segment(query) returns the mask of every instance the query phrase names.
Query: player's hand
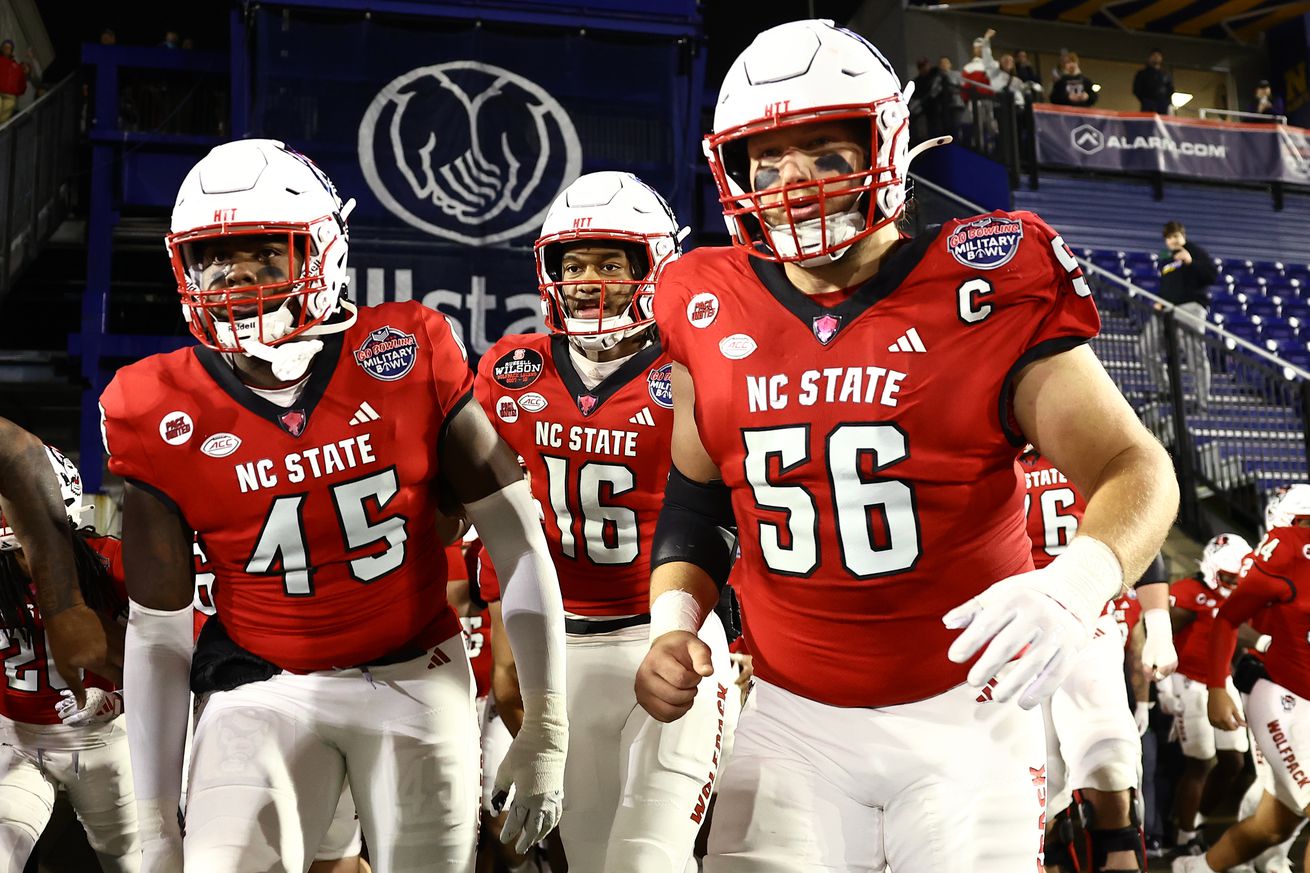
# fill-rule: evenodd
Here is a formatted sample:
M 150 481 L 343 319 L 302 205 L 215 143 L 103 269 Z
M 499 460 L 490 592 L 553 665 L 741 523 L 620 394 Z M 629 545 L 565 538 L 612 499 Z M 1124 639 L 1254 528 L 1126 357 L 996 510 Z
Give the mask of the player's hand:
M 508 811 L 500 836 L 502 842 L 513 846 L 516 853 L 522 855 L 555 828 L 562 814 L 563 776 L 568 740 L 568 726 L 562 694 L 546 694 L 539 700 L 525 694 L 523 725 L 511 744 L 494 780 L 493 810 L 498 814 L 508 801 Z M 510 786 L 515 789 L 510 800 Z
M 1149 712 L 1153 705 L 1148 702 L 1139 702 L 1135 704 L 1134 713 L 1134 719 L 1139 737 L 1144 736 L 1149 726 Z
M 1179 248 L 1174 254 L 1174 260 L 1184 265 L 1190 265 L 1193 260 L 1191 253 L 1185 248 Z
M 1048 568 L 1005 578 L 995 583 L 976 597 L 948 612 L 942 619 L 947 628 L 964 630 L 948 649 L 948 656 L 954 663 L 965 663 L 987 645 L 969 672 L 966 680 L 974 687 L 982 687 L 1010 665 L 993 691 L 993 699 L 1004 702 L 1018 694 L 1019 707 L 1030 709 L 1049 697 L 1060 685 L 1074 666 L 1075 656 L 1090 640 L 1090 630 L 1074 614 L 1046 593 L 1052 581 Z
M 1239 708 L 1225 688 L 1210 688 L 1208 692 L 1207 712 L 1210 723 L 1216 728 L 1223 730 L 1235 730 L 1240 727 L 1245 727 L 1246 723 Z
M 713 674 L 711 650 L 697 635 L 686 631 L 671 631 L 660 636 L 654 641 L 638 669 L 635 682 L 636 698 L 643 708 L 657 721 L 668 723 L 677 720 L 691 708 L 701 679 Z
M 753 657 L 748 654 L 731 653 L 730 661 L 737 671 L 737 676 L 733 683 L 739 688 L 743 706 L 750 690 L 753 676 Z
M 66 689 L 60 691 L 61 699 L 55 705 L 56 712 L 64 725 L 94 725 L 107 723 L 123 713 L 123 701 L 121 695 L 115 692 L 107 692 L 99 688 L 92 687 L 85 691 L 85 704 L 79 706 L 73 691 Z
M 97 613 L 84 604 L 79 604 L 63 610 L 44 620 L 49 646 L 57 671 L 69 689 L 73 691 L 80 708 L 85 702 L 85 692 L 80 670 L 88 670 L 116 684 L 122 683 L 122 655 L 111 652 L 105 630 Z
M 1170 675 L 1177 669 L 1178 657 L 1173 641 L 1168 609 L 1151 609 L 1144 612 L 1143 617 L 1146 633 L 1141 653 L 1143 670 L 1148 681 L 1159 681 Z

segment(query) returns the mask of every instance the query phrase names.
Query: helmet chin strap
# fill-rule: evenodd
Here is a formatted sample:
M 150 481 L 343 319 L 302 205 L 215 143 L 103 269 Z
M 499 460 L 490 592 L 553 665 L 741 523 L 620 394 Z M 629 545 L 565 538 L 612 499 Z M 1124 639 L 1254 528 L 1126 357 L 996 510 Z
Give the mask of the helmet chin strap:
M 281 381 L 293 381 L 302 377 L 308 369 L 314 356 L 323 349 L 325 343 L 312 337 L 272 345 L 268 345 L 255 338 L 242 339 L 241 346 L 246 354 L 270 364 L 274 376 Z M 302 336 L 320 335 L 342 332 L 354 324 L 357 318 L 357 307 L 343 299 L 339 305 L 349 314 L 347 318 L 328 324 L 321 324 L 307 330 Z
M 826 242 L 829 247 L 836 245 L 840 248 L 800 260 L 797 264 L 804 268 L 813 268 L 836 262 L 848 252 L 851 246 L 843 244 L 865 228 L 865 216 L 853 205 L 852 208 L 844 212 L 807 220 L 794 224 L 792 232 L 779 230 L 777 226 L 770 226 L 772 246 L 776 254 L 784 258 L 793 258 L 809 250 L 818 249 Z

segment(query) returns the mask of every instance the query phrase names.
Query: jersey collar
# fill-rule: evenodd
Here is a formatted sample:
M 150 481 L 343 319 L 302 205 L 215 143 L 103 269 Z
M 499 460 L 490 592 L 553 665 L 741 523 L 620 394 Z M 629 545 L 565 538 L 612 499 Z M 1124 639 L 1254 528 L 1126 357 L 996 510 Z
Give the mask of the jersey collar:
M 221 354 L 203 346 L 193 347 L 194 355 L 204 369 L 225 393 L 248 411 L 269 421 L 295 438 L 307 431 L 310 416 L 321 400 L 337 366 L 345 334 L 337 333 L 322 336 L 323 348 L 313 359 L 304 389 L 296 403 L 287 409 L 272 403 L 249 389 L 239 378 L 232 367 Z
M 639 373 L 655 362 L 662 353 L 661 343 L 657 340 L 640 350 L 594 388 L 589 389 L 576 370 L 570 357 L 567 337 L 555 334 L 551 339 L 551 353 L 554 365 L 566 389 L 583 415 L 588 417 L 596 412 L 605 401 L 626 385 Z

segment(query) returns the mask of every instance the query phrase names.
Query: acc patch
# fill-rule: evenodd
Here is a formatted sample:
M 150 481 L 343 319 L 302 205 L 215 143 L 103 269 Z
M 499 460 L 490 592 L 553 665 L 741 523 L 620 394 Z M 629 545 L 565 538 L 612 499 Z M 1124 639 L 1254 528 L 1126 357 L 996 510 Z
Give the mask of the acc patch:
M 533 384 L 539 377 L 544 367 L 544 361 L 542 355 L 534 350 L 523 348 L 516 348 L 496 360 L 493 369 L 493 378 L 496 383 L 509 390 L 522 390 Z
M 162 418 L 159 425 L 159 433 L 164 442 L 170 445 L 180 445 L 187 442 L 192 436 L 194 429 L 192 418 L 185 411 L 175 411 L 169 413 Z
M 655 403 L 664 408 L 669 409 L 673 408 L 673 400 L 671 378 L 672 364 L 668 363 L 660 367 L 652 370 L 648 374 L 648 388 L 650 397 Z
M 534 413 L 539 412 L 548 406 L 548 402 L 544 396 L 536 392 L 530 392 L 518 398 L 518 406 L 522 408 L 525 412 Z
M 719 350 L 724 357 L 731 360 L 740 360 L 746 358 L 756 350 L 758 346 L 753 338 L 746 334 L 736 333 L 723 338 L 719 344 Z
M 996 269 L 1009 262 L 1015 256 L 1023 237 L 1023 227 L 1021 221 L 1002 217 L 988 216 L 959 225 L 947 238 L 946 245 L 953 258 L 964 266 L 982 270 Z
M 211 457 L 222 458 L 234 453 L 241 444 L 241 439 L 232 433 L 223 432 L 213 435 L 205 440 L 201 447 L 201 452 Z
M 361 368 L 372 377 L 384 381 L 396 381 L 408 374 L 413 369 L 417 356 L 418 345 L 414 335 L 405 333 L 388 325 L 371 332 L 359 348 L 354 351 L 354 358 Z
M 519 408 L 512 397 L 501 397 L 496 402 L 495 408 L 497 416 L 503 421 L 507 423 L 512 423 L 518 420 L 519 414 Z

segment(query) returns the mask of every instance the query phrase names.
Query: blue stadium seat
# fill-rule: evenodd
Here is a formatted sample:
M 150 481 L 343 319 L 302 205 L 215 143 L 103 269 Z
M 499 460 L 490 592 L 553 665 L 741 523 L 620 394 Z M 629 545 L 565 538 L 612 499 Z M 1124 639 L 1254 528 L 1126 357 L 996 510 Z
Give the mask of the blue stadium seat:
M 1284 304 L 1281 313 L 1284 319 L 1289 321 L 1295 319 L 1298 326 L 1303 328 L 1310 327 L 1310 302 L 1299 301 L 1295 301 Z
M 1245 321 L 1245 311 L 1244 304 L 1239 300 L 1232 298 L 1215 299 L 1211 304 L 1209 312 L 1213 322 L 1226 325 L 1234 321 Z
M 1230 324 L 1226 324 L 1222 327 L 1226 332 L 1234 336 L 1256 345 L 1260 345 L 1259 326 L 1246 322 L 1236 321 Z
M 1304 370 L 1310 371 L 1310 351 L 1303 347 L 1289 349 L 1278 354 L 1287 362 Z
M 1247 317 L 1258 318 L 1262 324 L 1281 320 L 1280 305 L 1271 299 L 1263 297 L 1258 297 L 1248 301 L 1246 307 Z
M 1306 346 L 1298 341 L 1298 330 L 1285 322 L 1278 321 L 1262 325 L 1261 336 L 1267 349 L 1280 354 L 1297 346 L 1304 350 Z

